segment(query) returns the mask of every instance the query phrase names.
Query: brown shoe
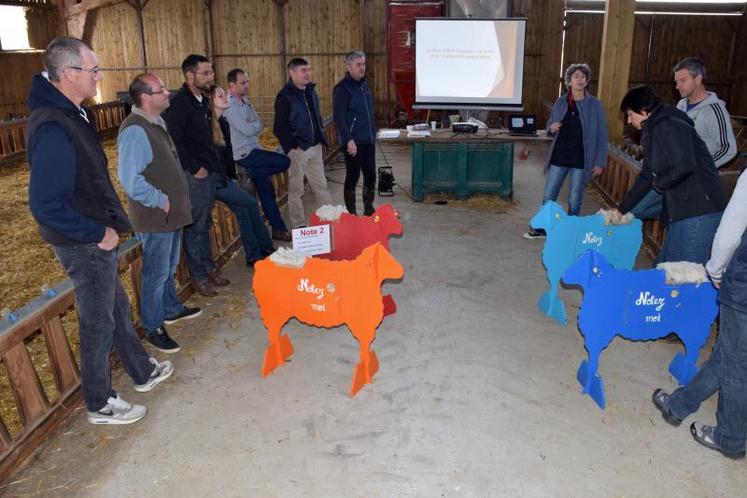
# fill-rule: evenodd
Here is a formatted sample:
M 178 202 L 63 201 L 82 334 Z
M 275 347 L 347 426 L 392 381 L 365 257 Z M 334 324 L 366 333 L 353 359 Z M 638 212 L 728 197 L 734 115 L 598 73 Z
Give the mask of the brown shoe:
M 274 230 L 272 232 L 272 239 L 286 242 L 290 242 L 292 241 L 292 237 L 291 233 L 287 230 L 282 230 L 278 231 Z
M 216 271 L 215 271 L 208 274 L 208 279 L 213 285 L 218 286 L 225 286 L 230 284 L 229 280 L 223 277 Z
M 209 280 L 204 282 L 195 282 L 194 285 L 196 291 L 201 295 L 207 297 L 214 297 L 218 295 L 217 291 L 213 285 Z

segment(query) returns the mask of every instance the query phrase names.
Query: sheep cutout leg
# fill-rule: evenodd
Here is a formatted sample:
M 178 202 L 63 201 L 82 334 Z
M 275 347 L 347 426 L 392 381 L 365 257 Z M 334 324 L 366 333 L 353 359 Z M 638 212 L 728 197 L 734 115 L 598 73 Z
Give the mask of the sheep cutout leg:
M 373 377 L 379 368 L 378 358 L 370 346 L 376 330 L 374 330 L 369 333 L 361 334 L 355 334 L 359 339 L 359 346 L 360 350 L 359 357 L 359 361 L 355 369 L 352 380 L 350 391 L 351 396 L 354 396 L 364 385 L 372 383 Z M 362 337 L 369 337 L 368 341 Z
M 269 343 L 265 350 L 263 364 L 261 374 L 264 377 L 272 373 L 275 369 L 284 364 L 287 359 L 293 354 L 293 346 L 288 336 L 280 333 L 285 322 L 280 323 L 280 320 L 272 320 L 272 317 L 262 317 L 268 331 L 268 339 Z
M 582 393 L 587 394 L 597 403 L 600 408 L 604 409 L 606 405 L 606 401 L 604 391 L 604 383 L 598 372 L 599 360 L 602 350 L 607 347 L 611 339 L 604 344 L 600 343 L 596 343 L 590 344 L 587 340 L 586 345 L 588 353 L 588 362 L 584 359 L 580 364 L 577 373 L 577 379 L 582 387 Z
M 558 291 L 559 275 L 551 275 L 548 271 L 548 278 L 550 286 L 550 289 L 542 294 L 538 302 L 538 309 L 547 316 L 553 319 L 557 322 L 563 325 L 567 325 L 568 321 L 566 312 L 563 301 L 558 295 Z
M 674 356 L 669 366 L 669 371 L 672 376 L 675 377 L 680 385 L 686 385 L 694 378 L 698 371 L 697 360 L 701 349 L 706 341 L 710 331 L 710 325 L 704 328 L 691 330 L 687 329 L 678 333 L 678 335 L 683 342 L 686 354 L 679 352 Z
M 606 256 L 613 266 L 620 269 L 632 269 L 642 241 L 641 221 L 635 219 L 627 225 L 606 225 L 604 217 L 599 214 L 581 217 L 568 215 L 557 202 L 549 201 L 544 204 L 530 221 L 530 225 L 536 229 L 544 229 L 547 235 L 542 252 L 542 262 L 545 267 L 550 289 L 542 294 L 537 306 L 545 315 L 562 324 L 567 326 L 567 316 L 564 304 L 558 294 L 558 286 L 562 273 L 585 251 L 592 249 Z
M 699 265 L 702 275 L 697 280 L 683 283 L 672 280 L 670 270 L 650 270 L 636 271 L 618 270 L 612 267 L 601 254 L 589 250 L 564 272 L 563 281 L 567 284 L 582 286 L 584 294 L 578 319 L 578 327 L 584 337 L 585 346 L 588 353 L 588 361 L 582 361 L 577 372 L 577 378 L 583 389 L 583 394 L 589 394 L 602 410 L 606 403 L 602 378 L 598 372 L 601 353 L 616 335 L 635 341 L 658 339 L 673 331 L 679 335 L 685 346 L 686 354 L 678 353 L 670 363 L 669 370 L 681 385 L 689 383 L 698 371 L 696 364 L 699 353 L 707 338 L 712 324 L 718 314 L 717 293 L 705 276 L 705 270 Z M 677 263 L 677 265 L 690 265 L 693 263 Z

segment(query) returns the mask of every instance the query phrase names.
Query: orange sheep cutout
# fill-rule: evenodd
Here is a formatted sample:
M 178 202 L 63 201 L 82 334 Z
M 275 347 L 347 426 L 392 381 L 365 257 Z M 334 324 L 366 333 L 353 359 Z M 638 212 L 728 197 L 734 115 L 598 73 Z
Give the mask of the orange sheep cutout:
M 370 347 L 384 314 L 380 288 L 384 280 L 402 278 L 405 270 L 382 245 L 378 243 L 363 250 L 354 261 L 332 261 L 315 258 L 307 258 L 303 267 L 299 268 L 280 265 L 267 258 L 255 264 L 253 288 L 260 310 L 260 315 L 267 329 L 269 344 L 265 351 L 261 376 L 267 376 L 284 363 L 293 353 L 293 347 L 287 335 L 281 335 L 282 328 L 289 319 L 294 317 L 309 325 L 328 328 L 346 324 L 354 337 L 358 340 L 360 349 L 359 360 L 354 372 L 350 392 L 353 397 L 365 384 L 371 383 L 374 375 L 378 370 L 378 359 Z

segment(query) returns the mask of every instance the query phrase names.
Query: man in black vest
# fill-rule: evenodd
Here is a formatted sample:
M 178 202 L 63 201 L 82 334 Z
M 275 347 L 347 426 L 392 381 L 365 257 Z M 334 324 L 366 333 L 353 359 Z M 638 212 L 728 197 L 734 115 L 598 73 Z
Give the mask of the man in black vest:
M 362 195 L 365 217 L 374 214 L 373 202 L 375 195 L 376 172 L 375 167 L 375 128 L 372 93 L 365 79 L 366 63 L 365 54 L 361 51 L 352 51 L 346 55 L 345 61 L 347 70 L 345 76 L 335 87 L 333 93 L 333 113 L 338 135 L 340 146 L 344 152 L 346 167 L 346 174 L 344 188 L 344 202 L 349 213 L 357 215 L 355 190 L 362 170 L 364 180 Z
M 293 57 L 288 64 L 289 81 L 281 90 L 276 97 L 274 108 L 275 114 L 273 132 L 280 142 L 283 149 L 291 160 L 289 171 L 288 198 L 289 217 L 293 228 L 306 226 L 306 219 L 302 199 L 304 192 L 304 175 L 307 179 L 319 205 L 332 204 L 324 172 L 322 145 L 327 145 L 320 113 L 319 99 L 311 79 L 311 67 L 305 59 Z
M 181 230 L 192 221 L 187 180 L 178 158 L 176 148 L 168 132 L 161 113 L 169 107 L 169 92 L 160 78 L 151 73 L 137 75 L 129 86 L 129 94 L 133 101 L 132 113 L 121 123 L 118 140 L 119 160 L 118 175 L 128 198 L 128 210 L 135 235 L 142 244 L 142 259 L 140 305 L 141 322 L 146 332 L 146 339 L 158 349 L 167 353 L 177 353 L 181 348 L 168 334 L 164 324 L 199 317 L 201 309 L 185 307 L 176 295 L 174 276 L 179 261 Z
M 93 114 L 81 106 L 82 100 L 95 96 L 98 81 L 102 79 L 95 54 L 86 44 L 74 38 L 58 37 L 49 44 L 44 55 L 45 72 L 34 76 L 27 104 L 31 111 L 27 131 L 27 152 L 31 171 L 29 187 L 29 207 L 40 228 L 41 235 L 49 244 L 75 286 L 75 299 L 79 322 L 82 390 L 88 411 L 88 422 L 95 424 L 130 424 L 146 415 L 146 407 L 129 403 L 112 390 L 109 358 L 112 347 L 117 352 L 126 371 L 135 383 L 135 391 L 142 392 L 150 390 L 173 373 L 171 361 L 159 362 L 147 354 L 133 328 L 129 301 L 118 277 L 116 249 L 120 233 L 131 232 L 131 226 L 109 178 L 106 157 L 97 134 Z

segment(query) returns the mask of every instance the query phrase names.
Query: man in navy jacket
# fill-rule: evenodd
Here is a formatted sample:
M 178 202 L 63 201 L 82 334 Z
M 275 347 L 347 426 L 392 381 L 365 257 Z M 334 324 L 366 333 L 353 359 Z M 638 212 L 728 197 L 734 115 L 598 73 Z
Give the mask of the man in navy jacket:
M 311 67 L 304 58 L 292 58 L 288 64 L 289 81 L 279 92 L 275 101 L 275 115 L 273 131 L 285 152 L 292 161 L 289 169 L 288 202 L 290 220 L 293 228 L 307 225 L 302 199 L 304 191 L 304 175 L 307 179 L 319 205 L 331 204 L 331 197 L 328 191 L 323 162 L 322 145 L 327 145 L 320 113 L 319 99 L 311 79 Z
M 339 139 L 339 143 L 344 152 L 346 167 L 346 175 L 344 187 L 344 202 L 349 213 L 356 214 L 355 189 L 362 170 L 364 179 L 362 195 L 365 216 L 370 216 L 374 211 L 373 202 L 375 195 L 375 129 L 372 94 L 365 78 L 366 65 L 365 54 L 361 51 L 352 51 L 345 56 L 347 74 L 335 87 L 333 93 L 333 114 Z

